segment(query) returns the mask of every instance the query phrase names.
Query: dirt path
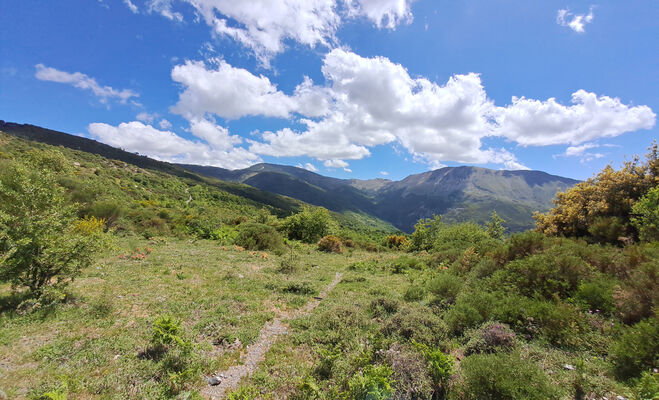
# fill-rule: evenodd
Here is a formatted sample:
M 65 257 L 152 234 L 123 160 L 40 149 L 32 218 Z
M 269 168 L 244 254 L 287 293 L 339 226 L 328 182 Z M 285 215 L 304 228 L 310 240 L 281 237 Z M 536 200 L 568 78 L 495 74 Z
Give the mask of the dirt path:
M 260 332 L 259 336 L 253 344 L 248 346 L 248 351 L 241 356 L 242 364 L 233 366 L 226 370 L 213 375 L 220 377 L 221 383 L 215 386 L 207 386 L 202 392 L 206 397 L 216 400 L 222 399 L 227 391 L 237 388 L 240 381 L 243 377 L 250 376 L 256 369 L 261 361 L 265 358 L 265 354 L 275 341 L 279 335 L 283 335 L 288 333 L 288 327 L 285 323 L 286 320 L 294 319 L 307 314 L 314 310 L 327 295 L 341 280 L 342 274 L 337 272 L 333 280 L 319 295 L 308 302 L 304 307 L 289 314 L 281 314 L 271 321 L 266 323 Z

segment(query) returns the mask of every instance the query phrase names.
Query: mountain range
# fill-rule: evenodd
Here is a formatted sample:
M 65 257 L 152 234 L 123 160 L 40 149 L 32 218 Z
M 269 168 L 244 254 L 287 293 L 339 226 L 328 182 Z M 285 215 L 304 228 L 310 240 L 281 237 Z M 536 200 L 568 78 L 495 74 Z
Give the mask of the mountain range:
M 448 167 L 409 176 L 399 182 L 383 179 L 360 180 L 331 178 L 298 167 L 261 163 L 242 170 L 230 170 L 216 167 L 180 164 L 183 169 L 224 180 L 243 183 L 262 190 L 291 197 L 338 212 L 354 211 L 369 214 L 392 224 L 402 231 L 411 232 L 415 223 L 421 218 L 427 218 L 442 214 L 447 222 L 462 222 L 471 220 L 480 223 L 486 222 L 495 210 L 506 222 L 506 226 L 513 232 L 529 229 L 533 226 L 532 214 L 536 211 L 543 212 L 552 207 L 552 200 L 557 192 L 566 190 L 579 181 L 537 171 L 508 171 L 466 166 Z
M 566 190 L 579 181 L 573 179 L 552 175 L 539 171 L 508 171 L 466 166 L 448 167 L 409 176 L 399 181 L 384 179 L 359 180 L 327 177 L 298 167 L 264 163 L 256 164 L 246 169 L 232 170 L 217 167 L 182 164 L 171 164 L 128 152 L 85 138 L 27 124 L 0 122 L 0 131 L 27 139 L 84 151 L 123 161 L 144 168 L 155 169 L 176 175 L 201 179 L 211 178 L 214 185 L 235 194 L 283 209 L 291 209 L 289 197 L 341 213 L 367 214 L 389 223 L 402 231 L 411 232 L 415 223 L 421 218 L 443 215 L 445 221 L 452 222 L 474 221 L 478 223 L 486 223 L 494 210 L 500 215 L 511 232 L 526 230 L 533 226 L 532 214 L 536 211 L 543 212 L 552 207 L 552 200 L 557 192 Z

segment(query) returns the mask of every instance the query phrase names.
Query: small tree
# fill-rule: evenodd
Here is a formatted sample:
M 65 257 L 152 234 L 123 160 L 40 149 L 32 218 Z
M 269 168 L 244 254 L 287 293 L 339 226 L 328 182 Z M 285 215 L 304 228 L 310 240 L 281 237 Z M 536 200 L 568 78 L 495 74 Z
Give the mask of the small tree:
M 312 209 L 306 206 L 302 211 L 287 218 L 283 224 L 283 228 L 288 234 L 288 238 L 302 241 L 308 243 L 312 243 L 317 242 L 320 238 L 329 234 L 332 229 L 334 222 L 328 210 L 324 208 L 320 207 Z
M 61 285 L 75 278 L 83 268 L 92 263 L 94 251 L 100 246 L 102 234 L 103 221 L 95 219 L 81 220 L 76 219 L 77 206 L 67 203 L 63 189 L 55 183 L 53 176 L 48 173 L 29 169 L 17 163 L 11 162 L 0 166 L 0 238 L 0 281 L 9 282 L 15 287 L 26 287 L 36 295 L 40 295 L 44 287 L 51 285 Z
M 499 240 L 503 239 L 504 234 L 507 229 L 503 224 L 506 221 L 499 217 L 496 211 L 493 211 L 490 221 L 486 225 L 488 235 L 494 239 L 498 239 Z
M 632 214 L 634 215 L 631 220 L 632 224 L 635 226 L 639 233 L 639 238 L 644 241 L 659 241 L 659 186 L 652 189 L 643 197 L 632 206 Z

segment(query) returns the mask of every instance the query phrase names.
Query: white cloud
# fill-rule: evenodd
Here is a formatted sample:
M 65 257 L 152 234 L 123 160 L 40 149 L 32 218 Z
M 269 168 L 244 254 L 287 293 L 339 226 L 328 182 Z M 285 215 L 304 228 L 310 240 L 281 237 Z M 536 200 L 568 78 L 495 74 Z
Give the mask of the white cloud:
M 346 162 L 342 160 L 338 159 L 329 159 L 331 160 L 327 160 L 324 162 L 324 166 L 330 168 L 345 168 L 349 166 L 350 165 Z
M 123 0 L 123 1 L 128 8 L 129 8 L 131 12 L 136 14 L 139 13 L 139 10 L 135 4 L 133 4 L 131 0 Z
M 180 13 L 172 10 L 172 0 L 151 0 L 148 4 L 148 10 L 150 13 L 155 12 L 161 15 L 170 20 L 179 22 L 183 21 L 183 15 Z
M 386 171 L 380 171 L 380 174 L 384 176 L 388 176 L 390 174 Z
M 308 156 L 323 160 L 359 159 L 369 155 L 371 147 L 384 144 L 399 144 L 412 154 L 414 159 L 439 169 L 446 160 L 464 163 L 498 163 L 509 169 L 527 169 L 506 149 L 483 148 L 482 141 L 485 137 L 499 136 L 524 146 L 541 146 L 555 144 L 577 144 L 603 137 L 612 137 L 625 133 L 654 126 L 656 116 L 648 106 L 627 106 L 618 99 L 579 90 L 572 95 L 572 105 L 562 105 L 554 99 L 543 101 L 515 97 L 509 106 L 497 106 L 488 98 L 478 74 L 454 75 L 443 86 L 422 77 L 412 78 L 405 68 L 383 57 L 366 58 L 342 49 L 335 49 L 325 56 L 322 70 L 328 84 L 326 88 L 332 99 L 327 116 L 318 120 L 300 119 L 305 128 L 299 132 L 289 128 L 264 133 L 261 142 L 251 141 L 250 150 L 256 153 L 273 156 Z
M 597 95 L 583 90 L 579 90 L 572 94 L 572 106 L 566 106 L 559 103 L 553 98 L 544 101 L 522 98 L 513 98 L 512 105 L 497 109 L 496 114 L 497 127 L 495 133 L 523 145 L 540 146 L 558 144 L 568 144 L 575 145 L 603 137 L 614 137 L 626 132 L 653 128 L 656 116 L 649 106 L 629 106 L 622 103 L 620 99 Z
M 159 115 L 156 113 L 141 112 L 137 114 L 136 118 L 139 122 L 140 121 L 148 123 L 152 123 Z
M 321 46 L 332 47 L 337 43 L 336 32 L 345 19 L 364 17 L 370 20 L 379 28 L 395 29 L 396 25 L 412 22 L 411 3 L 415 0 L 220 0 L 178 0 L 193 7 L 197 20 L 202 21 L 210 27 L 212 32 L 219 37 L 228 37 L 250 49 L 264 66 L 268 67 L 271 58 L 285 50 L 287 40 L 291 40 L 303 45 L 312 47 Z M 156 12 L 171 20 L 182 21 L 183 15 L 173 10 L 174 0 L 149 0 L 148 12 Z
M 565 154 L 567 156 L 579 156 L 583 155 L 586 150 L 599 147 L 597 144 L 591 143 L 586 143 L 580 146 L 571 146 L 566 149 Z
M 350 169 L 348 168 L 343 168 L 344 172 L 350 173 L 354 172 Z
M 588 14 L 574 14 L 569 11 L 569 9 L 558 9 L 557 16 L 556 20 L 558 24 L 562 26 L 567 27 L 578 33 L 585 33 L 585 25 L 590 23 L 594 20 L 593 7 L 591 6 L 589 10 Z
M 133 152 L 137 152 L 160 160 L 181 163 L 191 163 L 203 165 L 211 165 L 231 169 L 244 168 L 260 161 L 259 157 L 242 148 L 228 146 L 227 143 L 235 143 L 237 140 L 220 127 L 213 127 L 200 122 L 197 126 L 193 124 L 191 129 L 198 135 L 203 135 L 208 144 L 192 141 L 181 137 L 170 131 L 163 131 L 137 121 L 133 121 L 114 126 L 102 123 L 93 123 L 88 126 L 88 130 L 91 136 L 107 144 Z
M 571 146 L 567 148 L 564 154 L 565 157 L 579 157 L 581 163 L 585 163 L 597 159 L 604 157 L 604 154 L 598 153 L 587 152 L 587 150 L 600 147 L 600 145 L 593 143 L 586 143 L 579 146 Z M 609 147 L 609 145 L 602 145 L 605 147 Z
M 330 101 L 326 89 L 315 86 L 309 78 L 305 77 L 303 82 L 296 88 L 293 95 L 289 96 L 280 91 L 268 78 L 262 75 L 257 76 L 244 69 L 234 67 L 222 60 L 217 60 L 217 67 L 211 70 L 202 62 L 188 61 L 184 64 L 174 67 L 171 74 L 173 80 L 183 85 L 184 89 L 172 111 L 188 118 L 202 116 L 206 113 L 213 113 L 224 118 L 233 119 L 253 115 L 287 118 L 291 112 L 298 112 L 311 117 L 321 116 L 327 113 Z
M 100 86 L 95 79 L 79 72 L 71 73 L 44 66 L 42 63 L 35 66 L 36 70 L 35 77 L 40 80 L 61 83 L 70 84 L 77 88 L 85 90 L 90 90 L 102 103 L 106 103 L 110 99 L 116 99 L 125 104 L 131 98 L 140 96 L 133 91 L 128 89 L 118 90 L 108 86 Z
M 172 128 L 172 123 L 166 119 L 162 119 L 159 123 L 159 127 L 162 129 L 167 130 Z
M 298 166 L 296 167 L 301 168 L 308 170 L 312 172 L 317 172 L 318 170 L 314 165 L 310 163 L 306 163 L 303 165 L 300 163 L 296 165 Z
M 379 28 L 395 29 L 397 25 L 404 23 L 410 23 L 414 19 L 411 10 L 411 3 L 415 0 L 346 0 L 349 10 L 349 15 L 361 15 L 366 17 L 373 22 Z

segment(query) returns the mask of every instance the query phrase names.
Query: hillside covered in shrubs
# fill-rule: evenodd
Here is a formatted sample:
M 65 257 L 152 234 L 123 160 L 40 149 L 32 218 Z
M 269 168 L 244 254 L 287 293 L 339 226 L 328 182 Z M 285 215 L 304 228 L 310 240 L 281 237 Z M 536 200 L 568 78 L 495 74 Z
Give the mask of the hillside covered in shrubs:
M 554 209 L 536 216 L 536 230 L 510 235 L 496 211 L 485 225 L 447 222 L 440 216 L 419 220 L 409 236 L 361 215 L 343 215 L 283 198 L 276 200 L 291 207 L 274 207 L 224 191 L 212 183 L 141 168 L 87 153 L 39 144 L 1 135 L 0 168 L 0 365 L 12 373 L 0 375 L 0 393 L 12 398 L 205 398 L 210 385 L 251 350 L 273 321 L 284 321 L 286 332 L 274 340 L 252 372 L 226 394 L 229 399 L 613 399 L 656 399 L 659 395 L 659 325 L 658 158 L 656 144 L 645 159 L 632 161 L 618 170 L 609 168 L 557 196 Z

